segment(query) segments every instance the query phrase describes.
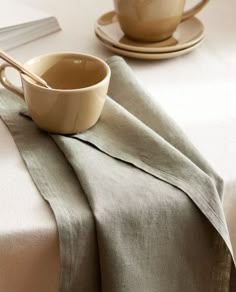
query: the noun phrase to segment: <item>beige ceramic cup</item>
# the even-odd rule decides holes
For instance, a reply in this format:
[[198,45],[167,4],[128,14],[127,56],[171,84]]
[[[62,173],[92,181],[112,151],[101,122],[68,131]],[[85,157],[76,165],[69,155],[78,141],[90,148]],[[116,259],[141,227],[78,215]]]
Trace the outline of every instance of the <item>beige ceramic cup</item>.
[[184,12],[185,0],[113,0],[115,8],[121,28],[126,35],[132,39],[145,42],[155,42],[164,40],[170,37],[176,29],[180,22],[191,17],[201,10],[208,2],[210,0],[201,0],[201,2],[188,11]]
[[23,65],[44,79],[52,89],[45,88],[37,84],[32,79],[21,73],[21,78],[23,89],[19,88],[14,85],[6,78],[5,69],[10,64],[3,64],[0,68],[0,81],[6,88],[15,93],[24,99],[27,105],[32,118],[39,128],[54,133],[69,134],[78,133],[92,127],[97,121],[102,111],[108,89],[110,78],[110,68],[105,62],[98,58],[90,55],[75,53],[54,53],[43,55],[30,60]]

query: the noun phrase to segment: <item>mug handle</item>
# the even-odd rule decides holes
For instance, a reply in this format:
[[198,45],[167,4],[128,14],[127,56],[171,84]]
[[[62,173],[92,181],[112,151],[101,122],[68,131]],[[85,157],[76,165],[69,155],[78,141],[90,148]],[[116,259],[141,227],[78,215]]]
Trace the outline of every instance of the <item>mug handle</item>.
[[0,81],[4,87],[11,91],[12,92],[16,94],[23,99],[24,99],[24,96],[23,89],[11,83],[7,78],[5,73],[5,69],[8,67],[14,68],[10,65],[11,64],[5,63],[0,66]]
[[181,21],[184,21],[193,16],[201,10],[209,1],[210,0],[202,0],[201,2],[197,4],[192,8],[183,13],[183,15]]

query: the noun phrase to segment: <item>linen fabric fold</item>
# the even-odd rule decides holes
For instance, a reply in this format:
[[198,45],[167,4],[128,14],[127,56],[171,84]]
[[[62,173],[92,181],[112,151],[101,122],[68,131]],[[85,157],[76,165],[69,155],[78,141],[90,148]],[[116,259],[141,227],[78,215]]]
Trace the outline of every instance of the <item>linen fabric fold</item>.
[[112,75],[107,99],[101,117],[96,125],[85,132],[73,136],[50,135],[39,130],[31,120],[18,113],[26,108],[17,98],[2,91],[0,101],[0,115],[12,134],[33,179],[41,194],[49,203],[54,213],[58,226],[60,243],[61,265],[60,292],[96,291],[113,292],[133,291],[142,292],[181,292],[196,291],[233,292],[235,277],[235,265],[233,259],[231,245],[221,202],[223,182],[195,148],[176,124],[152,98],[136,79],[131,70],[122,58],[114,56],[107,61],[111,69]]

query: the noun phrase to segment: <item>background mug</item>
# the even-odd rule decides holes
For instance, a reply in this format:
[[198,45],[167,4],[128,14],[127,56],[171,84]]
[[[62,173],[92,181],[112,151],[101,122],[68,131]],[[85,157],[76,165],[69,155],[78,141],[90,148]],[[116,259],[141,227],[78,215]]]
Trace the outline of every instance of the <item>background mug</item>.
[[8,64],[3,64],[0,68],[0,81],[6,88],[15,93],[24,99],[27,105],[32,118],[39,128],[53,133],[72,134],[83,131],[93,126],[97,121],[102,111],[108,89],[110,78],[110,68],[105,62],[98,58],[90,55],[75,53],[54,53],[43,55],[30,60],[23,65],[44,79],[52,89],[45,88],[37,84],[31,79],[25,75],[21,73],[22,89],[12,84],[7,78],[5,74],[5,68],[12,66]]
[[185,0],[113,0],[115,8],[122,31],[129,37],[132,39],[145,42],[155,42],[164,40],[170,37],[176,29],[179,23],[191,17],[201,10],[210,0],[203,0],[188,11],[184,12]]

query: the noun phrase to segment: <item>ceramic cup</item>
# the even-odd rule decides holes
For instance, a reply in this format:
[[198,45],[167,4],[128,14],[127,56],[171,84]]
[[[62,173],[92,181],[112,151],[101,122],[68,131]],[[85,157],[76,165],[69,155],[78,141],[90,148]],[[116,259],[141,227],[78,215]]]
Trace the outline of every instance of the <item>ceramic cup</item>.
[[179,23],[191,17],[201,10],[208,2],[210,0],[203,0],[188,11],[184,12],[185,0],[117,0],[113,0],[115,8],[121,28],[126,36],[132,39],[144,42],[153,42],[162,41],[169,38],[176,29]]
[[54,53],[43,55],[30,60],[23,65],[45,80],[52,89],[45,88],[37,84],[31,79],[25,75],[21,73],[22,89],[12,84],[7,78],[5,72],[5,67],[12,67],[8,64],[3,64],[0,68],[0,81],[6,88],[15,93],[24,99],[27,105],[32,118],[39,128],[54,133],[69,134],[78,133],[92,127],[97,121],[102,111],[108,89],[110,77],[110,68],[105,62],[98,58],[90,55],[75,53]]

